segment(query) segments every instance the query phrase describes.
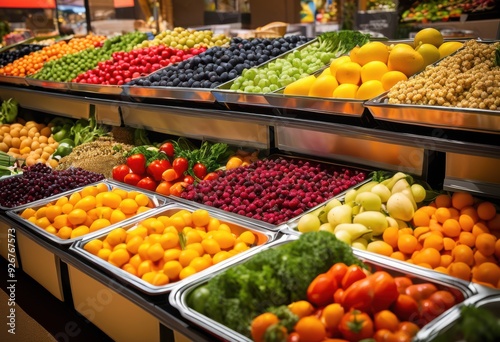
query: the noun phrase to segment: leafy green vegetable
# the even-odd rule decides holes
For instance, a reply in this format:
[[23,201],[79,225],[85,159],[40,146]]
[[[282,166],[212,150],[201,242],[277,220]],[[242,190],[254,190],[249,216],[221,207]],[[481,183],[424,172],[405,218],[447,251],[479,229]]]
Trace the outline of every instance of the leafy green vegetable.
[[0,151],[0,177],[3,176],[8,176],[16,174],[22,173],[22,171],[21,167],[23,163],[23,160],[17,159],[2,151]]
[[457,322],[449,329],[432,341],[439,342],[463,340],[469,342],[491,342],[500,340],[500,321],[498,317],[489,310],[481,307],[476,307],[472,305],[466,305],[461,308],[460,316]]
[[369,42],[370,34],[364,34],[358,31],[344,30],[340,30],[338,31],[326,32],[322,34],[317,38],[320,43],[321,50],[333,53],[336,58],[342,55],[347,53],[357,46],[361,46]]
[[341,261],[348,265],[355,264],[365,267],[361,261],[353,255],[352,250],[348,245],[341,241],[336,239],[336,235],[323,231],[302,234],[298,240],[260,252],[244,263],[232,267],[210,279],[205,286],[211,294],[203,305],[202,313],[236,331],[246,336],[250,336],[250,323],[253,318],[271,308],[289,304],[295,301],[307,298],[307,288],[311,281],[319,274],[325,272],[334,264]]
[[86,143],[91,142],[100,137],[105,135],[109,132],[106,127],[102,125],[98,125],[96,120],[95,115],[90,115],[89,119],[78,119],[71,129],[71,136],[73,136],[74,142],[76,146]]
[[145,145],[153,145],[147,136],[147,133],[145,129],[140,128],[136,128],[134,132],[134,144],[138,146]]
[[289,332],[293,331],[295,329],[293,329],[297,322],[298,322],[299,318],[298,316],[291,312],[287,305],[282,305],[278,307],[272,307],[267,310],[267,312],[270,312],[274,314],[278,317],[280,321],[280,325],[284,326]]

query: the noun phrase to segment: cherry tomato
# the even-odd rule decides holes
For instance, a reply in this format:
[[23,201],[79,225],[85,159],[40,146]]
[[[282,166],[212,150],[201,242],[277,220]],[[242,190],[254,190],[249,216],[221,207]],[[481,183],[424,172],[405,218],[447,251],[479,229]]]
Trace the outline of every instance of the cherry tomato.
[[194,182],[194,178],[190,175],[188,175],[184,177],[183,181],[189,184],[193,184]]
[[350,341],[359,341],[363,339],[367,339],[372,337],[374,333],[373,322],[369,315],[365,313],[358,310],[352,310],[343,315],[339,328],[344,338]]
[[197,178],[202,179],[207,175],[207,169],[205,165],[201,163],[196,163],[193,167],[193,172]]
[[394,280],[396,283],[397,288],[399,293],[405,293],[407,287],[414,284],[410,278],[403,276],[399,276],[401,277],[394,277]]
[[421,300],[426,299],[431,295],[438,290],[436,286],[430,283],[422,283],[418,284],[414,284],[410,286],[407,287],[405,292],[406,294],[411,296],[418,302]]
[[309,285],[307,291],[307,297],[308,301],[317,306],[325,306],[333,301],[333,296],[338,286],[335,279],[332,274],[328,273],[322,273],[317,276]]
[[335,303],[342,303],[342,299],[344,294],[344,288],[343,290],[340,286],[335,292],[333,298]]
[[293,332],[289,334],[286,341],[289,342],[300,342],[300,336],[297,332]]
[[155,182],[152,178],[147,176],[147,177],[142,178],[136,185],[136,186],[146,190],[155,191],[157,186],[157,182]]
[[420,308],[420,312],[421,320],[423,321],[423,325],[431,321],[445,311],[446,311],[444,307],[439,305],[435,302],[429,299],[424,299],[419,302]]
[[342,306],[347,310],[352,309],[357,309],[363,311],[369,311],[371,307],[374,297],[374,285],[370,277],[366,277],[368,278],[361,279],[351,284],[351,285],[344,289],[344,292],[341,301]]
[[173,184],[170,189],[170,193],[171,195],[180,197],[181,194],[184,190],[189,184],[185,182],[180,181]]
[[337,284],[341,284],[342,282],[342,280],[346,273],[348,269],[348,266],[344,263],[336,263],[330,268],[328,272],[331,272],[337,282]]
[[173,157],[174,155],[174,145],[170,142],[165,142],[159,147],[159,151],[163,152],[169,157]]
[[408,295],[404,294],[399,294],[396,300],[391,306],[391,311],[393,311],[401,321],[408,321],[413,322],[419,320],[419,306],[416,300],[412,297]]
[[124,178],[124,183],[131,185],[136,186],[139,181],[141,180],[141,176],[137,174],[133,173],[128,173]]
[[402,331],[406,333],[412,337],[416,335],[420,329],[416,324],[408,321],[403,321],[405,322],[400,322],[400,323],[398,327],[398,331]]
[[129,166],[133,173],[135,173],[139,175],[143,175],[146,171],[146,159],[144,155],[140,153],[138,153],[128,157],[126,163]]
[[448,291],[444,290],[439,290],[430,295],[428,299],[436,303],[436,305],[437,305],[445,310],[447,310],[456,304],[456,299],[453,295],[453,294]]
[[178,175],[183,175],[188,169],[188,167],[189,163],[187,159],[182,157],[177,157],[179,158],[175,158],[172,164],[173,169],[177,172]]
[[356,265],[350,265],[347,269],[346,273],[342,279],[341,285],[344,290],[348,288],[351,284],[361,279],[363,279],[367,276],[365,272],[360,266]]
[[112,172],[112,178],[117,181],[122,182],[124,182],[124,177],[130,173],[131,173],[131,171],[129,167],[125,164],[120,164],[122,165],[117,165],[113,167]]
[[211,172],[207,174],[203,179],[204,180],[213,180],[218,178],[218,174],[215,172]]
[[160,160],[155,160],[150,163],[147,168],[147,172],[149,176],[150,176],[156,181],[161,181],[163,172],[168,169],[171,168],[171,163],[167,160],[164,159]]
[[370,276],[373,286],[374,295],[372,305],[371,303],[372,312],[377,312],[383,310],[388,309],[393,302],[398,298],[399,294],[396,283],[393,277],[388,273],[384,271],[377,271]]

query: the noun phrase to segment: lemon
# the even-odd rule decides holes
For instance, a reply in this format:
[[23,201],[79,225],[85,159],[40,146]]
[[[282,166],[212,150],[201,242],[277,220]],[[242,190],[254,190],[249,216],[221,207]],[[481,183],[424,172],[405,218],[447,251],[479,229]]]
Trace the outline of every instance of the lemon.
[[349,83],[357,85],[361,79],[361,67],[358,63],[352,62],[347,62],[341,64],[338,68],[336,74],[336,78],[339,84]]
[[440,58],[443,58],[451,54],[459,49],[463,46],[463,42],[444,42],[444,43],[440,45],[438,49],[440,56]]
[[434,28],[426,28],[421,30],[415,35],[414,40],[414,47],[416,48],[421,44],[431,44],[435,46],[435,47],[439,47],[443,42],[443,37],[441,33],[441,32]]
[[358,45],[351,50],[349,54],[350,60],[350,61],[355,62],[359,64],[358,53],[360,48]]
[[400,81],[404,81],[408,79],[408,77],[403,73],[399,71],[389,71],[382,76],[381,82],[385,91],[387,91],[393,87],[394,85]]
[[311,85],[315,82],[316,78],[314,75],[309,75],[311,76],[308,76],[291,83],[285,87],[283,93],[286,95],[300,95],[307,96],[311,87]]
[[392,52],[392,51],[400,49],[401,48],[414,50],[413,46],[410,45],[405,43],[398,43],[394,45],[391,45],[389,48],[391,54]]
[[325,75],[331,75],[331,69],[328,67],[327,69],[326,67],[318,77]]
[[362,66],[366,64],[371,61],[380,61],[386,64],[388,59],[389,53],[389,47],[381,42],[374,41],[376,42],[370,42],[360,47],[356,54],[357,62]]
[[383,75],[387,72],[388,72],[388,68],[386,64],[380,61],[372,61],[362,66],[361,71],[361,79],[363,83],[370,80],[378,80],[380,81]]
[[364,82],[358,89],[356,93],[356,99],[366,100],[369,99],[373,98],[383,93],[384,91],[383,85],[382,85],[381,81],[377,80],[371,80]]
[[330,75],[324,75],[318,77],[312,85],[308,94],[309,96],[318,97],[324,97],[328,98],[332,96],[333,92],[338,85],[336,78]]
[[408,77],[420,71],[424,68],[424,60],[421,54],[414,50],[404,48],[391,51],[388,61],[388,67],[389,71],[396,70],[402,72]]
[[438,48],[431,44],[426,43],[419,45],[416,49],[417,52],[422,55],[422,56],[424,60],[424,67],[434,63],[440,59],[440,54]]
[[346,83],[344,84],[340,84],[334,91],[332,97],[337,98],[347,98],[354,99],[356,96],[357,91],[359,87],[358,86],[353,84]]
[[342,56],[332,61],[329,67],[330,71],[330,73],[332,76],[336,76],[336,72],[338,68],[342,63],[351,62],[351,58],[348,56]]

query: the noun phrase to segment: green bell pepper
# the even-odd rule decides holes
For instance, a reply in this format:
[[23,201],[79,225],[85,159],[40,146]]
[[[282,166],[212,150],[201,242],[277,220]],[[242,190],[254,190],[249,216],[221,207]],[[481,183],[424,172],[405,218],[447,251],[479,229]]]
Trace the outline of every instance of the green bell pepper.
[[59,142],[65,139],[71,139],[72,135],[71,129],[72,125],[68,124],[65,124],[65,125],[61,127],[57,126],[54,126],[52,130],[53,137],[55,141]]
[[74,142],[71,138],[67,138],[60,141],[58,147],[52,156],[55,159],[59,160],[64,157],[70,154],[75,146]]

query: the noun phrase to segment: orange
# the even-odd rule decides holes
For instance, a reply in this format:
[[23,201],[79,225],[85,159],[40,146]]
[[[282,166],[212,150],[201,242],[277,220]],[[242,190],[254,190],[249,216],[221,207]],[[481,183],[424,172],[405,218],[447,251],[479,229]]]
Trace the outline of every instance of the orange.
[[187,250],[182,250],[179,256],[179,261],[183,267],[184,267],[188,266],[191,261],[196,257],[198,257],[200,256],[198,252],[194,249],[185,249]]
[[127,198],[120,201],[119,208],[123,213],[127,215],[136,213],[138,208],[139,207],[137,203],[134,199]]
[[470,216],[466,214],[463,214],[459,216],[459,223],[462,230],[463,231],[468,232],[472,231],[472,229],[475,223],[473,218]]
[[403,73],[408,77],[420,71],[424,68],[424,60],[421,54],[416,51],[412,49],[394,49],[390,52],[387,63],[389,71],[397,70]]
[[307,316],[299,319],[299,320],[295,326],[295,330],[301,337],[300,339],[306,340],[310,342],[318,342],[324,340],[326,337],[326,329],[320,319],[315,316]]
[[88,211],[96,207],[96,198],[92,195],[87,195],[81,199],[75,204],[73,208],[76,209],[81,209],[85,211]]
[[388,69],[386,64],[380,61],[371,61],[362,66],[361,71],[361,80],[363,83],[370,80],[375,80],[382,81],[382,77],[388,72]]
[[494,205],[490,202],[486,201],[485,202],[481,202],[477,207],[477,213],[480,219],[483,220],[487,221],[493,219],[496,215],[496,209]]
[[200,272],[205,269],[211,266],[212,264],[212,260],[204,257],[199,256],[201,257],[195,257],[189,264],[189,266],[193,267],[197,272]]
[[357,91],[359,87],[358,85],[354,84],[344,83],[346,84],[340,84],[334,91],[332,95],[332,97],[337,98],[354,99],[356,96]]
[[442,224],[446,221],[446,220],[451,218],[451,213],[449,209],[445,207],[439,207],[435,212],[435,216],[437,221]]
[[375,330],[386,329],[387,329],[392,332],[394,332],[399,329],[398,328],[400,322],[398,318],[392,311],[388,310],[383,310],[374,314],[374,319],[373,321]]
[[398,247],[398,239],[399,233],[398,235],[399,228],[393,227],[389,227],[384,230],[382,237],[384,241],[394,248]]
[[460,210],[466,207],[471,206],[474,204],[474,200],[473,196],[469,193],[465,192],[454,192],[452,196],[452,206],[457,209]]
[[474,253],[474,260],[475,266],[476,266],[485,262],[490,262],[497,263],[497,261],[494,255],[486,256],[483,254],[478,250],[477,249]]
[[380,42],[370,42],[360,47],[356,54],[356,59],[361,66],[363,66],[372,61],[379,61],[385,64],[387,64],[389,56],[389,50],[388,46]]
[[[342,63],[351,62],[351,58],[348,56],[342,56],[332,61],[329,67],[331,76],[336,77],[336,73],[338,68]],[[353,50],[356,49],[355,47]]]
[[474,265],[474,258],[472,249],[468,246],[464,245],[456,245],[453,249],[451,254],[454,259],[454,262],[463,262],[470,266]]
[[[333,303],[328,305],[322,310],[321,314],[320,319],[327,329],[335,331],[337,328],[344,315],[344,309],[339,303]],[[303,317],[308,316],[313,313],[308,314],[306,313],[310,310],[306,309],[307,310],[303,310],[299,316],[299,318]],[[307,305],[303,303],[302,307],[307,307]],[[305,301],[299,301],[300,303]]]
[[477,235],[475,241],[475,245],[478,251],[480,251],[483,255],[488,256],[493,255],[495,252],[495,246],[497,239],[494,235],[487,233],[482,233]]
[[484,282],[492,285],[496,287],[500,279],[500,268],[497,264],[489,262],[485,262],[475,267],[472,272],[472,277],[473,281]]
[[249,245],[253,245],[256,241],[256,237],[255,234],[249,231],[244,231],[246,232],[241,233],[236,240],[239,241],[241,241]]
[[125,242],[127,233],[125,229],[123,228],[116,228],[109,232],[109,233],[105,239],[111,246],[114,246],[119,244]]
[[87,218],[87,215],[85,211],[81,209],[73,209],[68,215],[68,219],[70,223],[74,225],[78,225],[84,223]]
[[441,257],[440,266],[445,268],[449,266],[453,261],[453,257],[451,255],[447,254],[442,254]]
[[89,227],[85,226],[80,226],[78,227],[73,229],[70,236],[71,239],[76,238],[87,234],[91,231],[89,231]]
[[417,248],[418,242],[415,236],[408,234],[403,234],[399,236],[398,241],[398,250],[406,254],[412,254]]
[[443,246],[445,251],[451,251],[456,245],[456,241],[453,239],[448,237],[444,237],[443,240]]
[[[461,227],[459,223],[456,219],[451,219],[451,218],[444,221],[442,228],[443,226],[443,232],[445,236],[454,238],[459,236],[461,232]],[[438,209],[439,210],[443,208]]]
[[162,234],[159,240],[159,242],[161,245],[165,250],[173,248],[179,246],[179,236],[177,233],[167,232],[163,234]]
[[231,256],[228,251],[221,251],[217,253],[213,256],[213,264],[216,264],[223,261],[227,259]]
[[166,262],[173,260],[178,260],[178,259],[180,255],[181,251],[180,247],[179,249],[175,248],[170,248],[172,249],[166,249],[164,253],[163,260]]
[[403,261],[406,261],[407,258],[405,254],[399,251],[397,251],[393,252],[390,256],[392,258]]
[[179,275],[179,279],[184,279],[189,276],[193,275],[196,273],[196,269],[194,267],[190,266],[185,266],[181,271]]
[[436,197],[434,202],[435,202],[437,208],[445,207],[446,208],[451,207],[452,202],[451,201],[451,196],[450,196],[447,194],[441,194]]
[[412,258],[415,264],[419,265],[420,264],[426,264],[430,265],[431,268],[435,268],[439,266],[440,266],[441,260],[441,255],[438,250],[437,250],[433,248],[423,248],[413,257]]
[[476,238],[471,232],[466,231],[462,231],[460,234],[458,239],[458,243],[469,246],[471,248],[475,246]]
[[109,226],[111,225],[111,222],[108,220],[104,218],[99,218],[101,219],[97,219],[92,222],[89,228],[90,228],[90,232],[93,232]]
[[214,255],[219,252],[221,251],[221,249],[218,243],[215,239],[206,238],[201,241],[201,245],[202,245],[205,252],[209,254]]
[[102,244],[102,240],[98,239],[93,239],[85,244],[83,247],[86,251],[92,254],[97,255],[98,251],[102,248],[103,242]]
[[137,276],[137,270],[135,266],[134,266],[130,263],[125,263],[121,268],[125,271],[135,276]]
[[419,227],[429,226],[430,219],[430,215],[424,210],[426,209],[417,209],[414,214],[413,219],[412,217],[413,224],[414,226]]
[[387,91],[391,89],[394,85],[401,81],[406,81],[408,78],[403,72],[395,70],[391,70],[393,71],[386,71],[381,78],[382,85],[385,91]]
[[191,215],[192,225],[198,227],[202,227],[208,225],[210,221],[210,216],[208,211],[204,209],[198,209],[194,211],[193,211]]
[[[54,221],[55,217],[62,214],[62,210],[61,206],[56,205],[52,205],[52,206],[47,207],[45,213],[46,216],[49,221],[52,222]],[[32,208],[31,210],[33,210]]]
[[204,248],[203,248],[201,243],[197,242],[189,244],[188,243],[185,247],[186,251],[188,249],[192,249],[196,251],[200,256],[204,254],[205,254],[205,252]]
[[217,241],[221,249],[227,249],[233,247],[236,239],[235,238],[232,233],[224,230],[219,230],[215,232],[214,233],[213,238]]
[[447,270],[449,275],[453,276],[466,281],[470,281],[471,277],[471,270],[470,266],[463,262],[453,262],[448,266]]
[[[315,309],[312,304],[305,300],[301,300],[293,302],[292,303],[288,305],[288,309],[294,314],[298,316],[299,318],[304,317],[310,315],[314,312]],[[326,310],[326,306],[325,309],[323,310]]]
[[356,99],[365,100],[369,99],[374,98],[383,93],[384,89],[382,83],[378,80],[370,80],[363,82],[359,87],[356,93]]
[[479,234],[484,233],[490,233],[489,229],[488,228],[485,223],[481,222],[479,222],[475,224],[472,229],[472,233],[477,237]]
[[423,248],[432,248],[438,251],[440,251],[444,248],[443,237],[438,234],[431,234],[424,240],[423,244]]
[[334,90],[338,87],[338,81],[334,76],[330,75],[320,75],[314,82],[311,86],[309,91],[308,96],[324,98],[332,98]]
[[174,281],[179,279],[179,275],[183,268],[179,261],[175,260],[168,260],[170,261],[166,261],[163,267],[163,272],[167,275],[170,280]]
[[361,68],[360,64],[353,62],[347,62],[341,64],[338,68],[336,74],[336,78],[339,84],[344,84],[346,83],[356,85],[360,84],[361,78]]
[[112,251],[109,256],[108,261],[109,262],[114,265],[118,267],[120,267],[129,261],[130,257],[129,252],[125,249],[118,249]]
[[134,236],[126,242],[126,249],[132,254],[137,254],[138,252],[139,247],[142,243],[143,242],[143,238],[141,236],[137,235]]

